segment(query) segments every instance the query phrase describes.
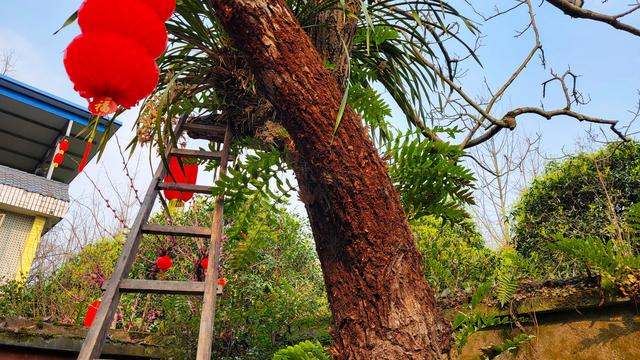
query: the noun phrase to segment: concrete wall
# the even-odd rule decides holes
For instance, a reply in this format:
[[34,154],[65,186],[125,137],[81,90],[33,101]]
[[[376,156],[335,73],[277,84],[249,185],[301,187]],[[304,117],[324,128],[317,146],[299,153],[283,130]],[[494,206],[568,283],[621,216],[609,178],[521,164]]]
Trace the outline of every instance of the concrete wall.
[[[526,331],[536,336],[531,342],[523,346],[514,354],[501,355],[496,359],[523,359],[556,360],[566,359],[575,360],[635,360],[640,359],[640,314],[636,306],[628,302],[608,307],[540,313],[531,316],[534,322],[525,325]],[[471,336],[459,359],[470,360],[479,358],[481,348],[496,343],[501,343],[506,339],[519,334],[519,330],[507,326],[478,332]]]

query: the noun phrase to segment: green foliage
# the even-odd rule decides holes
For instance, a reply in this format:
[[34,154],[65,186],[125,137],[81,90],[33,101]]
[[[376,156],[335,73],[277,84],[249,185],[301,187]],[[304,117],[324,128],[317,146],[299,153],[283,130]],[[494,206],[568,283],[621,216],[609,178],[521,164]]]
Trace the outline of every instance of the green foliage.
[[474,178],[471,171],[458,163],[461,152],[457,147],[449,144],[430,141],[422,138],[418,135],[409,133],[396,136],[387,147],[386,155],[389,159],[389,173],[394,185],[398,188],[405,211],[409,219],[416,219],[429,214],[449,220],[459,220],[468,216],[463,205],[474,203],[472,191]]
[[501,306],[504,306],[511,301],[518,288],[519,273],[518,272],[518,254],[514,251],[510,249],[506,249],[502,251],[500,258],[500,265],[496,271],[496,281],[497,287],[495,295]]
[[424,217],[412,222],[412,228],[418,249],[422,255],[425,276],[431,287],[438,293],[446,295],[459,289],[470,289],[493,278],[493,271],[497,263],[497,256],[483,244],[483,240],[472,222],[467,220],[461,223],[443,223],[432,217]]
[[640,256],[626,255],[621,251],[615,248],[614,244],[610,242],[605,243],[599,239],[588,237],[583,239],[573,238],[567,238],[561,235],[556,235],[557,242],[550,245],[550,248],[565,253],[578,260],[587,267],[588,270],[593,270],[599,273],[603,278],[603,287],[610,288],[614,286],[619,287],[621,283],[627,280],[628,275],[640,269]]
[[515,337],[506,340],[500,344],[496,344],[482,348],[482,359],[487,360],[494,359],[500,355],[508,352],[512,352],[518,349],[519,347],[535,338],[535,336],[523,333]]
[[492,286],[491,282],[487,282],[479,285],[471,299],[470,303],[466,305],[466,311],[459,311],[453,321],[452,326],[454,333],[454,340],[457,351],[460,352],[467,342],[470,336],[480,330],[493,326],[509,324],[510,320],[508,316],[504,316],[484,315],[478,310],[478,306],[482,300],[489,294]]
[[[221,273],[228,281],[217,307],[214,352],[216,359],[266,359],[283,346],[309,339],[317,339],[323,342],[331,341],[328,332],[330,315],[324,290],[322,276],[311,238],[301,221],[267,199],[254,194],[247,198],[251,200],[226,215],[235,221],[226,224]],[[88,246],[65,262],[53,273],[34,278],[28,283],[10,282],[0,287],[0,315],[14,317],[24,317],[68,324],[82,324],[87,306],[101,297],[100,283],[109,278],[123,243],[122,238],[104,239]],[[199,325],[201,298],[194,296],[169,296],[146,294],[124,294],[121,299],[116,327],[132,331],[150,332],[163,337],[174,358],[193,358]],[[173,267],[165,273],[167,280],[202,280],[202,269],[198,265],[205,253],[205,244],[190,238],[176,238],[160,236],[145,236],[141,243],[137,259],[130,274],[130,278],[159,278],[154,260],[166,250],[173,259]],[[187,210],[173,214],[173,225],[197,224],[207,226],[210,218],[211,204],[199,197]],[[155,222],[167,222],[163,213],[152,216]]]
[[84,247],[83,251],[71,257],[67,262],[63,263],[55,273],[47,275],[38,275],[29,282],[15,281],[10,281],[0,287],[0,315],[11,317],[22,317],[39,320],[48,319],[66,324],[83,322],[87,305],[101,297],[100,284],[111,273],[123,242],[121,236],[114,239],[105,239]]
[[[590,237],[600,239],[605,242],[612,241],[628,241],[618,239],[615,224],[612,223],[607,196],[612,200],[616,218],[624,221],[633,205],[640,202],[640,142],[614,143],[595,153],[583,153],[558,162],[553,162],[548,165],[543,175],[534,180],[530,188],[521,195],[511,214],[512,219],[511,223],[517,251],[526,256],[538,251],[544,262],[557,270],[555,275],[571,275],[573,264],[559,253],[551,253],[545,245],[554,241],[555,234],[582,239]],[[640,240],[630,242],[634,251],[640,250]],[[604,189],[597,173],[596,163],[605,184]]]
[[[479,285],[466,307],[466,311],[459,311],[452,324],[454,332],[454,341],[457,351],[460,352],[467,342],[470,336],[478,331],[489,327],[509,324],[513,322],[508,316],[485,315],[477,308],[482,300],[489,295],[492,287],[492,282],[487,282]],[[515,337],[507,339],[502,344],[492,344],[481,349],[482,354],[481,359],[492,359],[503,353],[513,351],[523,344],[531,340],[534,336],[526,334],[521,334]]]
[[287,347],[276,352],[272,359],[275,360],[330,360],[330,355],[319,342],[304,341],[295,345]]
[[225,193],[225,208],[234,210],[243,207],[248,199],[255,197],[265,198],[282,205],[294,188],[290,181],[283,174],[289,169],[280,152],[274,148],[270,147],[266,150],[258,149],[250,151],[232,166],[227,169],[227,173],[222,175],[219,181],[217,181],[212,190],[214,195]]
[[636,242],[640,243],[640,202],[630,206],[627,214],[626,221],[628,228],[629,233],[631,238],[634,243]]

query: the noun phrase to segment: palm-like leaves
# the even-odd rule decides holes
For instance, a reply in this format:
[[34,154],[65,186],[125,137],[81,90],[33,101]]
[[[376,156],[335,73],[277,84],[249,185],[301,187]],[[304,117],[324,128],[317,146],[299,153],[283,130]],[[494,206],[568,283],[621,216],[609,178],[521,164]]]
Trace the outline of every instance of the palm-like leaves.
[[[372,88],[378,84],[384,87],[407,117],[410,125],[424,128],[428,115],[426,102],[436,100],[430,98],[439,84],[436,77],[425,62],[438,63],[438,59],[443,59],[450,76],[454,76],[454,66],[444,46],[446,40],[455,41],[473,53],[457,35],[460,21],[472,31],[476,31],[474,27],[451,6],[441,1],[415,0],[379,0],[362,4],[363,11],[358,23],[358,34],[350,55],[352,67],[367,74],[367,78],[351,78],[363,87]],[[189,103],[183,103],[179,110],[191,102],[194,111],[208,112],[215,114],[226,111],[235,106],[242,107],[246,102],[245,95],[254,96],[253,82],[250,74],[237,59],[229,55],[233,52],[208,2],[200,0],[183,0],[177,7],[176,14],[167,24],[171,44],[170,48],[160,61],[162,80],[157,89],[158,94],[162,93],[172,82],[190,90],[180,95],[189,99]],[[320,12],[344,8],[344,0],[288,0],[289,5],[303,27],[310,29],[316,26],[324,26],[315,22]],[[163,111],[169,112],[170,117],[159,117],[158,121],[164,118],[163,125],[169,125],[168,120],[174,112],[168,105]],[[159,143],[168,140],[160,136],[165,131],[160,131],[155,134]],[[344,16],[357,16],[346,12]],[[377,118],[374,124],[381,124]]]

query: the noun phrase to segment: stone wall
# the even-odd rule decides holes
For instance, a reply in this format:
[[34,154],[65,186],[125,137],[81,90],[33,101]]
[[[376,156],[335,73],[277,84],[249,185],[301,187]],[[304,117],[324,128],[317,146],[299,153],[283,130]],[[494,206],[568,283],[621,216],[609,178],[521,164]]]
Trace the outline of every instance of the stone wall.
[[[640,359],[640,311],[632,302],[624,302],[602,307],[578,308],[559,311],[545,311],[538,313],[534,312],[527,314],[531,322],[523,324],[528,333],[536,337],[513,354],[502,354],[496,359],[522,359],[555,360],[567,359],[574,360],[635,360]],[[471,336],[458,359],[463,360],[479,359],[482,347],[502,342],[521,333],[520,329],[513,329],[511,325],[478,332]]]

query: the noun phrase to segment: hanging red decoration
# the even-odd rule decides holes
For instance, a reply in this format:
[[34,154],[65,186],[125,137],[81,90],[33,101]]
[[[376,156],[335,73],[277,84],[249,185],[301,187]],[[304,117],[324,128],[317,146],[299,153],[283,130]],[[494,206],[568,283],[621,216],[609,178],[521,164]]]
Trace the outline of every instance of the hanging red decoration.
[[58,153],[54,156],[53,161],[53,165],[54,167],[58,167],[63,162],[64,158],[64,154],[62,153]]
[[200,266],[206,270],[208,266],[208,258],[209,257],[205,258],[200,262]]
[[171,16],[175,9],[176,5],[176,0],[141,0],[146,3],[147,3],[160,18],[165,21]]
[[87,310],[84,321],[84,326],[87,327],[91,327],[93,321],[97,313],[98,309],[101,304],[101,301],[94,301],[87,309]]
[[120,35],[106,32],[97,32],[93,33],[82,34],[75,38],[66,49],[64,60],[65,69],[74,85],[74,89],[91,102],[90,109],[95,115],[102,115],[116,110],[115,103],[128,109],[153,91],[158,80],[159,73],[156,63],[148,54],[146,50],[135,42]]
[[78,23],[83,34],[98,32],[107,32],[120,35],[136,42],[147,50],[148,54],[154,59],[160,56],[166,48],[167,42],[167,34],[164,22],[154,11],[149,4],[141,0],[86,0],[78,11]]
[[158,70],[154,59],[160,56],[167,46],[167,35],[164,21],[170,17],[176,6],[176,0],[85,0],[78,12],[78,20],[82,33],[71,42],[65,51],[64,60],[65,68],[77,92],[89,101],[89,110],[95,115],[103,116],[116,112],[119,106],[129,109],[152,92],[158,81]]
[[[198,163],[188,163],[184,157],[182,160],[182,167],[177,157],[171,157],[169,164],[169,171],[163,181],[169,183],[169,182],[187,184],[196,184],[198,172]],[[189,200],[193,197],[193,193],[189,192],[184,192],[169,190],[164,190],[165,197],[170,200],[177,199],[185,202]]]
[[69,147],[69,141],[68,139],[65,139],[61,140],[58,147],[59,147],[59,151],[61,151],[64,153],[66,153],[68,151]]
[[217,284],[224,287],[227,283],[227,282],[226,278],[222,277],[223,278],[218,279],[217,283],[219,283]]
[[159,257],[156,262],[157,267],[161,270],[165,271],[171,268],[173,263],[171,258],[167,255],[166,255]]
[[88,139],[83,156],[80,163],[79,164],[78,169],[78,173],[82,172],[87,163],[90,152],[92,145],[93,139]]

